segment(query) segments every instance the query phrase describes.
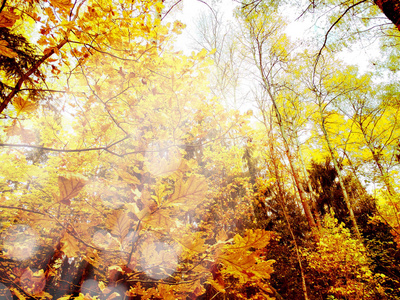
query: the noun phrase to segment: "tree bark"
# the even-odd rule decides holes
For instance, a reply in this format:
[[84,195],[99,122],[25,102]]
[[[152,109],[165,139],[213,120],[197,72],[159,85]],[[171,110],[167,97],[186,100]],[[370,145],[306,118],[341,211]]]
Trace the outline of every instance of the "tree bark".
[[374,0],[374,2],[381,10],[385,15],[397,28],[400,32],[400,1],[398,0]]

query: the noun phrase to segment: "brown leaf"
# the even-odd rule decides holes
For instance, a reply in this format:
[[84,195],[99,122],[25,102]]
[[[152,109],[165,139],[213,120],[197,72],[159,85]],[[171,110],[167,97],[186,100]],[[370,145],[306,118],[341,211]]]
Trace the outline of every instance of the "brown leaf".
[[41,270],[34,272],[28,267],[24,273],[22,275],[20,279],[20,283],[24,291],[29,291],[27,292],[31,295],[36,295],[42,292],[46,284],[46,280],[45,275],[43,270]]
[[17,124],[16,120],[13,120],[12,124],[9,126],[5,126],[4,129],[3,129],[7,136],[12,136],[19,135],[21,131],[21,127]]
[[77,196],[82,189],[85,185],[87,181],[81,176],[73,175],[75,176],[67,176],[69,177],[59,176],[58,178],[58,182],[60,193],[60,200],[62,203],[69,204],[69,200]]
[[112,234],[119,237],[121,242],[125,237],[128,234],[131,227],[131,220],[127,215],[126,213],[120,213],[116,211],[114,211],[114,213],[110,216],[109,217],[107,221],[107,226],[111,231]]

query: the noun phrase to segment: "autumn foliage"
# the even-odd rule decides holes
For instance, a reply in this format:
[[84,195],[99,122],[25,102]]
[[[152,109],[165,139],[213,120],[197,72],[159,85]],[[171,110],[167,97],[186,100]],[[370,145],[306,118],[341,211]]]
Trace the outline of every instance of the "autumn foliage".
[[[230,48],[231,57],[240,58],[253,82],[254,111],[222,104],[231,83],[223,83],[238,61],[222,61],[223,51],[216,46],[186,54],[174,49],[174,41],[186,26],[169,14],[177,8],[179,1],[83,0],[3,0],[0,4],[0,225],[0,297],[7,299],[358,299],[397,299],[400,294],[398,197],[398,103],[388,101],[397,97],[397,91],[390,83],[378,94],[371,74],[359,74],[356,68],[343,65],[332,53],[310,57],[308,50],[298,51],[284,32],[284,22],[277,7],[263,1],[245,2],[236,11],[237,25],[241,27],[240,44]],[[373,196],[367,180],[376,182]]]

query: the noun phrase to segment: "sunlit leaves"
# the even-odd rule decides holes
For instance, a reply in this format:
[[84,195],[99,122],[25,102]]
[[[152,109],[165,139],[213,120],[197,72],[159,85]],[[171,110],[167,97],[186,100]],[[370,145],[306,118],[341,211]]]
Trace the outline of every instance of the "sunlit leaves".
[[15,14],[15,13],[11,11],[7,11],[3,10],[0,14],[0,27],[12,27],[18,19],[20,17]]
[[207,191],[208,186],[205,178],[195,176],[191,176],[189,179],[184,182],[180,179],[176,184],[174,192],[165,203],[166,206],[176,207],[186,211],[190,210],[197,206],[200,202],[204,200],[204,196]]
[[65,232],[63,237],[61,240],[62,248],[61,246],[61,251],[68,257],[76,257],[79,253],[79,245],[77,240],[70,234],[66,232]]
[[7,42],[8,41],[0,40],[0,55],[2,55],[10,58],[14,58],[18,56],[19,55],[7,46],[9,46]]
[[344,224],[339,224],[333,215],[326,215],[324,227],[321,233],[321,238],[316,248],[312,251],[308,250],[305,254],[307,258],[310,268],[318,272],[319,276],[327,273],[331,281],[330,287],[328,292],[337,297],[347,297],[353,299],[364,297],[367,299],[375,299],[374,291],[379,285],[374,279],[370,267],[370,262],[367,256],[365,247],[358,241],[352,238],[348,229],[344,228]]
[[107,226],[111,231],[113,235],[117,236],[120,241],[123,241],[129,232],[131,228],[131,220],[126,213],[118,213],[118,211],[114,211],[113,214],[109,215],[108,219],[107,220]]
[[30,101],[26,100],[21,97],[16,97],[13,101],[13,105],[15,108],[18,114],[22,113],[22,112],[26,113],[27,112],[32,112],[37,108],[37,104],[34,103]]

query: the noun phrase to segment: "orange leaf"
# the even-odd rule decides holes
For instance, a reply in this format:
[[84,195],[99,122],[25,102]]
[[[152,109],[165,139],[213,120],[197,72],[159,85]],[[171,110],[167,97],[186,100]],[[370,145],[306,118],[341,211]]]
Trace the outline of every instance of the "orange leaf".
[[6,41],[2,40],[0,40],[0,55],[5,56],[10,58],[14,58],[18,56],[18,54],[13,51],[9,48],[8,47],[7,48],[8,44]]
[[15,13],[8,11],[2,11],[0,14],[0,27],[8,27],[8,28],[12,27],[17,20],[18,20],[19,16],[18,17]]
[[77,240],[71,235],[67,233],[66,232],[61,240],[62,245],[61,250],[67,257],[74,257],[78,256],[79,248]]
[[128,234],[131,227],[131,219],[124,213],[118,213],[116,210],[112,215],[108,217],[107,223],[107,227],[110,229],[112,234],[117,236],[120,238],[121,242],[126,236]]
[[30,102],[32,101],[25,100],[21,97],[17,97],[14,101],[13,99],[13,105],[18,113],[18,114],[22,112],[31,112],[35,110],[37,106],[36,103]]
[[73,6],[73,5],[70,0],[52,0],[50,1],[53,6],[58,8],[62,10],[67,10],[71,7]]

